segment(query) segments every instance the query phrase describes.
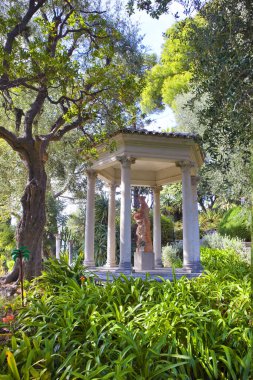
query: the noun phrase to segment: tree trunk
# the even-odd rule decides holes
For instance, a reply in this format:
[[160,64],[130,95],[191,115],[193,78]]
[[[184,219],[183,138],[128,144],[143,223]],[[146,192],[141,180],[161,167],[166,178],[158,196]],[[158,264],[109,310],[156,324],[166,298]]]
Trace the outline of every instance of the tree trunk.
[[[45,155],[35,142],[32,147],[29,148],[29,152],[25,158],[23,157],[29,173],[29,180],[27,184],[23,195],[21,199],[22,209],[22,217],[17,228],[16,235],[17,247],[26,246],[31,252],[29,261],[25,263],[24,274],[25,279],[29,280],[41,274],[42,254],[42,247],[43,233],[46,221],[45,203],[45,199],[47,178],[45,170]],[[16,281],[19,276],[19,265],[16,263],[13,270],[6,278],[6,283]]]

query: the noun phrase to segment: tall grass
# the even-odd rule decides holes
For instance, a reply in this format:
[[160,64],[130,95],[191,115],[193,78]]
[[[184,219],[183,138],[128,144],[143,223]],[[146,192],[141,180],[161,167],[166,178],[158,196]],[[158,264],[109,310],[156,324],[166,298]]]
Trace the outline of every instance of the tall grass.
[[[76,277],[79,268],[69,268],[66,263],[49,262],[47,266],[47,271],[34,283],[28,306],[18,315],[18,330],[0,356],[1,378],[28,379],[34,378],[49,379],[146,379],[160,380],[165,379],[237,379],[247,380],[252,378],[251,364],[252,352],[252,320],[250,296],[249,266],[231,251],[212,250],[205,248],[202,253],[203,262],[207,272],[199,278],[189,280],[185,278],[173,282],[135,279],[123,276],[111,283],[107,282],[104,286],[98,286],[92,277],[85,282]],[[6,352],[12,360],[6,361],[5,356]]]

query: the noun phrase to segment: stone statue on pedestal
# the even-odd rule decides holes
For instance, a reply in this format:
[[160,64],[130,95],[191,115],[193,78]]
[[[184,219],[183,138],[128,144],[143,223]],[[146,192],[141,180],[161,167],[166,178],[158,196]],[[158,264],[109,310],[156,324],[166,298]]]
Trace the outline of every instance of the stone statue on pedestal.
[[137,238],[137,252],[152,252],[153,250],[152,244],[150,227],[149,208],[145,200],[145,196],[139,196],[138,198],[140,203],[140,207],[138,211],[136,212],[135,212],[133,216],[137,224],[137,228],[136,232]]

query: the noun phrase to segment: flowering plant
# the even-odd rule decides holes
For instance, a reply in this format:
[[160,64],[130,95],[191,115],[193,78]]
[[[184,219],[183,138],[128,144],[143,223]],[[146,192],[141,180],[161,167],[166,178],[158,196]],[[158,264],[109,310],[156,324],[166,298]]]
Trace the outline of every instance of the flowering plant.
[[8,315],[2,318],[2,322],[8,324],[6,323],[11,323],[13,322],[15,318],[13,314],[9,314],[11,315]]

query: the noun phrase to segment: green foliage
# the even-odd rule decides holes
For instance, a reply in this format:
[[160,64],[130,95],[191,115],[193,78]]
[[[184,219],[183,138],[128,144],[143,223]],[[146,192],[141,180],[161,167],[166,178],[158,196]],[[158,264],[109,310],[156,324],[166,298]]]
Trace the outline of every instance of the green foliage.
[[28,249],[27,247],[23,246],[19,248],[13,250],[11,254],[13,260],[16,261],[18,258],[19,260],[24,259],[26,261],[28,261],[31,253]]
[[[136,9],[147,12],[151,17],[155,18],[159,18],[162,14],[167,13],[170,11],[173,12],[173,8],[174,2],[171,0],[155,0],[151,1],[141,0],[128,0],[127,8],[130,14],[134,13]],[[178,3],[183,6],[184,13],[187,15],[191,14],[194,10],[198,11],[206,2],[206,0],[179,0]],[[175,15],[175,17],[178,17],[178,11]]]
[[[19,156],[10,148],[6,142],[0,139],[0,168],[1,166],[0,175],[1,184],[0,189],[0,221],[8,219],[14,214],[18,218],[19,203],[22,193],[22,189],[25,184],[25,168]],[[2,120],[1,107],[0,108],[0,120]]]
[[166,245],[166,244],[174,239],[174,226],[172,221],[171,218],[164,215],[161,215],[161,243],[162,245]]
[[15,263],[18,259],[19,273],[19,278],[21,285],[21,291],[22,305],[24,308],[24,261],[29,261],[30,255],[31,255],[31,251],[25,246],[21,246],[21,247],[14,249],[11,254],[12,258],[14,261]]
[[175,222],[182,219],[182,184],[180,183],[175,183],[177,184],[172,184],[164,186],[162,191],[161,194],[161,204],[162,214],[171,216]]
[[[191,43],[194,49],[194,72],[193,83],[196,83],[197,91],[197,97],[201,98],[205,93],[209,96],[205,111],[201,113],[200,119],[203,123],[208,121],[208,128],[204,136],[209,142],[209,150],[218,158],[222,160],[230,160],[230,148],[238,146],[249,148],[251,136],[251,102],[250,98],[252,75],[251,66],[252,60],[251,53],[252,39],[251,4],[246,0],[240,0],[235,4],[233,0],[218,0],[208,2],[206,6],[202,9],[201,14],[205,21],[203,27],[196,27],[192,36]],[[218,149],[223,142],[223,150]]]
[[176,223],[175,221],[174,228],[174,234],[175,240],[183,240],[183,225],[182,221],[177,221]]
[[222,218],[223,213],[218,209],[211,209],[213,210],[207,209],[206,212],[203,212],[199,213],[199,219],[200,235],[202,236],[208,231],[212,231],[217,230],[220,222]]
[[154,110],[157,108],[163,108],[164,103],[172,106],[175,96],[188,90],[189,82],[192,76],[191,71],[191,63],[188,58],[190,48],[188,39],[186,37],[192,29],[192,24],[198,20],[187,19],[174,25],[166,32],[166,39],[164,44],[160,63],[156,65],[147,73],[146,80],[146,85],[142,93],[142,100],[141,104],[144,112],[149,112]]
[[9,268],[10,263],[12,263],[10,252],[13,247],[15,244],[14,228],[15,227],[11,226],[10,220],[2,219],[0,217],[0,274],[4,274]]
[[250,210],[239,206],[232,208],[226,212],[220,223],[218,231],[222,235],[227,235],[231,237],[237,237],[246,241],[251,241],[251,215]]
[[[186,92],[191,88],[194,100],[189,102],[191,110],[195,99],[202,103],[200,111],[197,115],[198,123],[207,126],[203,137],[213,157],[221,161],[227,161],[230,156],[230,151],[232,147],[240,146],[249,148],[249,143],[251,136],[251,104],[250,100],[252,73],[250,69],[252,60],[250,55],[252,40],[251,8],[248,0],[240,0],[235,4],[233,0],[214,0],[207,3],[196,16],[179,22],[168,30],[159,70],[148,74],[147,88],[152,87],[151,79],[154,81],[159,79],[161,83],[157,91],[157,95],[153,93],[153,103],[157,105],[161,99],[163,103],[171,105],[179,93]],[[175,83],[171,72],[177,76],[184,76],[186,71],[190,73],[185,82],[186,85],[181,87],[181,81]],[[250,157],[247,153],[247,162]],[[224,149],[219,149],[222,144]]]
[[181,241],[180,242],[176,242],[166,246],[162,248],[162,260],[164,267],[182,267],[183,249],[183,245]]
[[251,321],[249,267],[232,251],[213,250],[206,248],[202,250],[202,261],[209,273],[191,280],[184,278],[178,281],[157,281],[128,278],[123,276],[112,283],[108,282],[99,287],[88,275],[85,282],[81,282],[64,262],[49,261],[44,273],[34,284],[34,290],[30,293],[30,305],[17,316],[19,328],[0,355],[1,376],[13,373],[10,363],[6,361],[5,354],[12,351],[12,368],[16,367],[20,378],[29,378],[36,377],[65,379],[69,378],[84,379],[182,379],[251,379],[252,334]]
[[203,147],[206,153],[207,165],[202,170],[201,175],[205,180],[200,182],[199,195],[202,199],[202,205],[208,202],[212,203],[218,197],[226,201],[238,201],[242,196],[249,200],[251,191],[250,179],[250,160],[251,122],[252,106],[251,102],[252,64],[251,50],[252,42],[252,12],[251,1],[241,0],[236,3],[232,0],[213,0],[208,2],[193,19],[191,17],[178,23],[167,31],[161,62],[152,69],[147,75],[147,83],[143,93],[143,103],[147,110],[151,110],[163,108],[165,104],[171,105],[176,112],[177,126],[177,131],[191,132],[200,134],[203,139]]
[[237,237],[233,238],[227,236],[223,236],[216,232],[209,234],[205,235],[202,239],[201,244],[203,247],[207,247],[212,249],[227,250],[232,250],[238,254],[244,260],[248,262],[250,262],[250,249],[246,247],[243,241]]
[[43,286],[54,288],[55,292],[59,287],[67,285],[69,280],[73,280],[80,284],[81,284],[80,278],[84,272],[84,268],[82,263],[83,259],[81,255],[76,259],[71,267],[68,263],[68,258],[66,254],[66,256],[62,255],[59,260],[52,258],[46,260],[43,264],[43,269],[42,276],[38,278],[35,282]]
[[244,280],[250,273],[250,265],[246,261],[242,260],[241,256],[233,249],[216,249],[201,247],[201,260],[202,264],[206,270],[211,272],[215,271],[215,272],[218,277],[220,281],[227,276],[233,279],[237,279],[240,283],[240,280]]
[[[58,227],[65,225],[66,221],[66,216],[63,215],[62,212],[65,206],[63,201],[55,198],[52,192],[48,190],[46,196],[46,211],[47,219],[44,231],[43,248],[44,257],[53,256],[55,251],[55,234],[58,233]],[[57,177],[54,177],[54,180],[57,180]]]
[[[101,194],[97,195],[95,201],[95,232],[94,247],[95,261],[97,266],[101,266],[106,263],[107,253],[107,241],[108,219],[108,199],[102,191]],[[67,222],[68,229],[71,234],[72,239],[74,243],[74,252],[76,256],[82,249],[83,251],[84,238],[85,213],[83,209],[79,209],[77,213],[71,215]],[[119,237],[119,227],[118,208],[117,206],[116,223],[116,233],[118,239]],[[118,201],[115,205],[118,206]]]
[[[33,191],[34,197],[22,197],[22,229],[17,229],[17,242],[37,249],[31,249],[34,259],[26,268],[26,277],[34,277],[38,271],[32,263],[40,267],[43,231],[46,222],[44,201],[47,183],[44,163],[49,162],[49,174],[57,173],[56,188],[61,185],[53,196],[56,198],[65,191],[61,181],[66,179],[65,190],[70,189],[74,181],[65,174],[83,174],[84,164],[80,162],[80,156],[87,157],[91,151],[94,155],[94,144],[104,138],[109,133],[131,124],[138,110],[137,102],[142,86],[143,75],[146,62],[137,26],[124,16],[120,3],[109,4],[97,1],[91,3],[84,0],[76,0],[72,2],[51,1],[27,2],[20,0],[14,3],[5,1],[0,11],[0,136],[14,151],[18,152],[24,165],[28,181],[20,187],[27,192],[29,187],[34,183]],[[50,240],[46,251],[53,250],[52,235],[55,226],[55,210],[47,210],[54,223],[48,226]],[[58,149],[62,148],[62,163],[59,154],[48,160],[51,152],[55,153],[51,146],[58,143],[61,139],[63,143],[58,145]],[[4,204],[11,201],[11,194],[8,190],[4,200]],[[8,164],[4,166],[4,171],[14,166],[10,157]],[[27,215],[31,210],[33,223],[29,224]],[[65,149],[68,143],[72,149]],[[65,171],[65,159],[68,163]],[[74,161],[79,155],[79,161]],[[32,205],[33,200],[37,205]]]

